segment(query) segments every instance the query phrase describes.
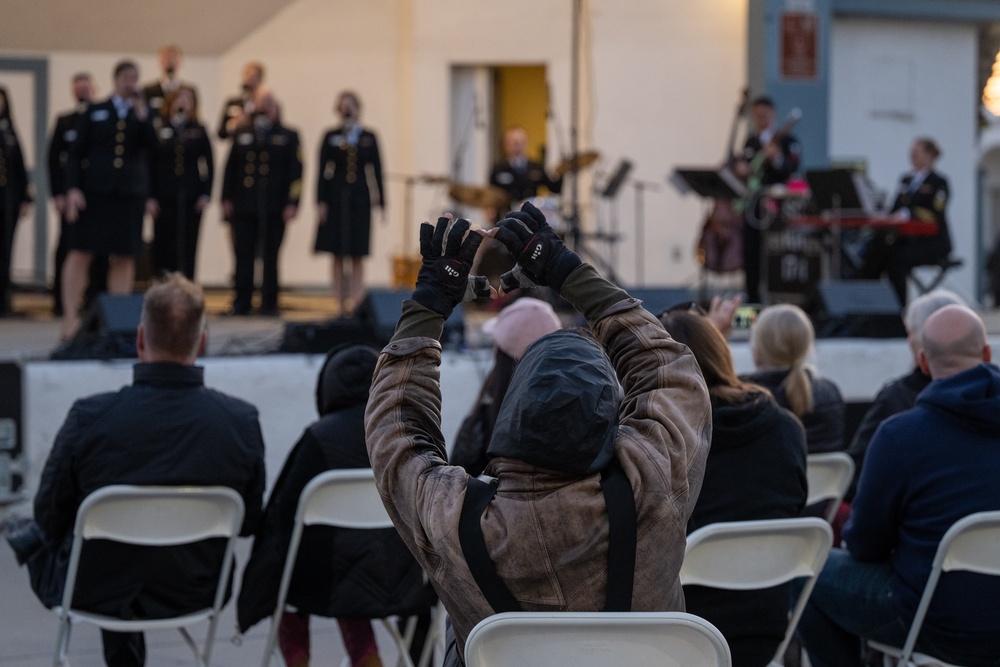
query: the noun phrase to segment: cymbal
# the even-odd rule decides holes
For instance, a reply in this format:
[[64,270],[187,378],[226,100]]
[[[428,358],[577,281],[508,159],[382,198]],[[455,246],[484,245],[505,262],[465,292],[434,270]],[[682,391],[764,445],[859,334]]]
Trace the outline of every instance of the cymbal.
[[417,176],[416,178],[422,183],[439,185],[440,184],[446,184],[450,182],[450,180],[448,176],[424,173]]
[[564,159],[554,168],[557,175],[562,176],[573,171],[578,171],[588,167],[600,159],[600,152],[593,150],[591,151],[582,151],[575,156],[571,156]]
[[511,197],[503,190],[492,185],[480,186],[456,183],[451,183],[449,187],[449,195],[456,201],[462,204],[482,208],[488,208],[501,209],[508,205]]

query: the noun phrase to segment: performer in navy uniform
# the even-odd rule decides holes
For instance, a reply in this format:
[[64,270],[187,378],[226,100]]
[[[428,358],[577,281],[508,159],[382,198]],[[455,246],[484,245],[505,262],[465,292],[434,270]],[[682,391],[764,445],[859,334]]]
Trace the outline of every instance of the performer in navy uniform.
[[19,218],[26,214],[31,198],[28,179],[22,152],[11,117],[7,92],[5,88],[0,87],[0,228],[3,232],[3,245],[0,249],[0,318],[11,313],[11,284],[10,279],[12,260],[14,232]]
[[[49,144],[48,153],[48,165],[49,187],[53,202],[60,216],[60,232],[54,256],[53,313],[60,318],[63,314],[62,297],[62,270],[68,250],[66,239],[66,190],[65,175],[71,148],[78,137],[78,128],[92,100],[95,88],[90,73],[82,72],[73,76],[71,84],[73,97],[76,103],[75,109],[58,116]],[[89,302],[96,294],[107,289],[107,256],[102,254],[94,257],[91,263],[85,301]]]
[[109,254],[108,291],[113,294],[129,294],[133,287],[136,255],[141,245],[142,224],[149,192],[149,154],[156,148],[157,140],[146,105],[138,87],[138,68],[132,61],[122,61],[114,69],[114,94],[108,100],[90,105],[80,124],[78,140],[72,145],[66,171],[67,254],[63,271],[63,314],[62,338],[69,339],[79,327],[79,310],[86,285],[88,270],[95,253]]
[[[751,105],[752,132],[746,139],[742,159],[733,164],[735,173],[742,178],[748,180],[748,188],[757,190],[767,186],[784,183],[796,172],[799,166],[801,149],[798,141],[790,132],[777,136],[776,116],[774,103],[769,97],[761,96],[754,99]],[[748,207],[744,210],[743,239],[743,259],[747,298],[747,303],[762,303],[760,290],[762,238],[760,219],[755,192],[748,192]],[[764,150],[764,158],[754,174],[751,167],[755,157]]]
[[524,129],[517,127],[506,130],[504,137],[504,158],[493,166],[489,180],[490,184],[507,192],[512,202],[535,197],[538,193],[538,189],[543,186],[554,193],[560,193],[562,184],[561,178],[553,178],[545,169],[543,164],[529,160],[526,153],[527,145],[527,135]]
[[224,176],[222,199],[224,217],[231,223],[234,243],[236,293],[231,312],[236,315],[246,315],[250,313],[254,288],[254,268],[256,251],[259,243],[263,267],[260,314],[277,316],[279,283],[278,258],[286,223],[296,216],[301,190],[302,163],[298,133],[280,124],[278,104],[271,92],[261,89],[255,98],[253,122],[242,126],[235,133]]
[[153,120],[160,140],[153,159],[151,189],[158,208],[154,215],[153,264],[157,273],[181,272],[190,279],[194,279],[197,243],[202,213],[211,196],[214,168],[211,144],[205,127],[199,122],[196,98],[192,89],[184,86],[167,95],[161,113]]
[[178,77],[178,73],[182,60],[182,54],[180,49],[177,45],[171,44],[162,47],[159,52],[159,62],[161,70],[161,75],[159,79],[143,87],[143,94],[148,106],[154,115],[163,114],[165,99],[168,94],[173,93],[183,86],[189,89],[197,104],[197,90],[193,84],[181,81]]
[[937,224],[937,232],[932,236],[898,236],[891,232],[881,232],[870,240],[866,248],[861,274],[864,278],[877,279],[886,274],[902,306],[906,304],[906,280],[911,270],[916,266],[931,264],[948,257],[952,247],[945,211],[949,195],[949,187],[946,179],[934,171],[934,165],[941,152],[936,142],[926,137],[918,137],[912,144],[909,156],[914,171],[902,177],[897,196],[889,213],[898,220],[915,220]]
[[250,62],[244,66],[241,78],[241,94],[227,99],[224,104],[217,132],[217,136],[221,139],[229,139],[235,132],[238,127],[249,122],[253,113],[253,102],[258,89],[262,86],[264,78],[264,66],[258,62]]
[[[314,250],[332,253],[332,288],[334,300],[341,314],[348,315],[360,302],[364,293],[364,258],[370,251],[371,206],[384,209],[385,195],[378,143],[374,133],[362,127],[359,120],[361,104],[356,93],[344,91],[338,97],[335,109],[340,116],[343,124],[325,134],[320,150],[317,195],[319,225]],[[350,272],[345,271],[345,258],[350,258]]]

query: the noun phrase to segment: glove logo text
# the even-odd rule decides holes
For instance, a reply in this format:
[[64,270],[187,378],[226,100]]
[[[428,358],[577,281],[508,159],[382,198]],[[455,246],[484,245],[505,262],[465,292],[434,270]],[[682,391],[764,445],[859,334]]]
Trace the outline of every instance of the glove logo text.
[[453,267],[445,265],[444,269],[446,273],[455,278],[461,277],[459,271]]
[[540,243],[536,245],[536,246],[531,255],[531,260],[537,260],[540,255],[541,255],[542,251],[542,244]]

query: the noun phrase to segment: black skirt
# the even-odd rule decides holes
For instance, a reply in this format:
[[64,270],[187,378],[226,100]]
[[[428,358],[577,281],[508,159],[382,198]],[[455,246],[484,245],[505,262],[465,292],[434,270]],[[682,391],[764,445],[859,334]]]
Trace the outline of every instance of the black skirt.
[[112,194],[92,193],[86,195],[86,208],[82,210],[76,222],[66,226],[66,241],[68,249],[92,253],[125,256],[135,256],[141,247],[142,229],[146,201],[144,197],[130,197]]

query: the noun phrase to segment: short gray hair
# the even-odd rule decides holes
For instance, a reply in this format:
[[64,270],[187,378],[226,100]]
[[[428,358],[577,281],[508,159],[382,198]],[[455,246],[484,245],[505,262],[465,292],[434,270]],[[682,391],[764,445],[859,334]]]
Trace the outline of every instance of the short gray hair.
[[937,289],[916,298],[906,307],[904,315],[904,324],[908,333],[917,334],[931,315],[938,310],[949,305],[967,305],[963,299],[951,291],[942,289]]

